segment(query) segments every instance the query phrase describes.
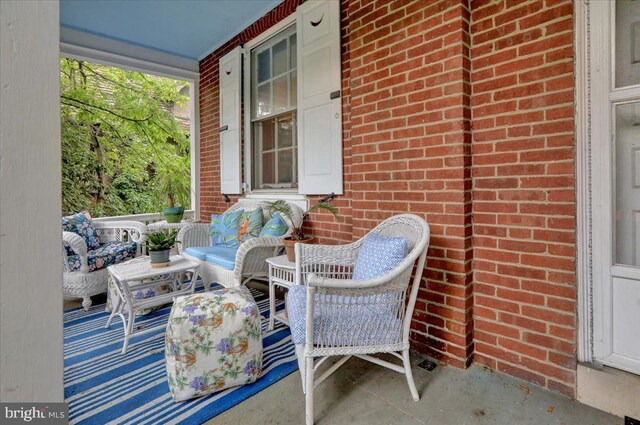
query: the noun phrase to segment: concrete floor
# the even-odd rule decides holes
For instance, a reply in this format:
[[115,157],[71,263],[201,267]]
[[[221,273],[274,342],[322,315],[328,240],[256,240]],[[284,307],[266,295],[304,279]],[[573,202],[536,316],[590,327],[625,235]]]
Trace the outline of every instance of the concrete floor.
[[[417,402],[412,401],[404,376],[381,367],[353,357],[333,375],[315,389],[315,421],[316,425],[399,424],[436,424],[440,425],[487,424],[548,425],[552,424],[577,425],[623,425],[623,419],[585,405],[498,372],[485,371],[477,367],[472,367],[466,371],[439,365],[432,373],[414,366],[414,376],[421,400]],[[304,424],[304,397],[302,392],[300,375],[297,371],[282,380],[209,421],[207,425],[266,424]],[[415,358],[416,364],[421,359]]]

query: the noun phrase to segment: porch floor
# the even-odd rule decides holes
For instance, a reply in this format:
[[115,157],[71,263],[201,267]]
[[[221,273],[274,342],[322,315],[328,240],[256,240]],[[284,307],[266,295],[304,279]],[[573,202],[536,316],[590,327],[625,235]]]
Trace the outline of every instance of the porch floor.
[[[441,425],[482,424],[527,424],[603,425],[624,424],[623,419],[572,400],[568,398],[498,372],[486,371],[474,366],[465,371],[440,365],[432,373],[414,366],[414,376],[421,400],[417,402],[412,401],[404,376],[360,359],[353,358],[315,389],[315,423],[319,425],[394,424],[437,424]],[[283,424],[304,423],[304,397],[301,386],[300,372],[296,372],[209,421],[207,425],[264,424]],[[416,365],[421,359],[415,356],[414,361]]]

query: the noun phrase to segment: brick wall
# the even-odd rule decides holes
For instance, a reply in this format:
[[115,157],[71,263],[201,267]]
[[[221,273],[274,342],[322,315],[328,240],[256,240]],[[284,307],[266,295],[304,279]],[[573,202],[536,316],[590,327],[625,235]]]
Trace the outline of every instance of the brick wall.
[[575,328],[576,324],[574,126],[573,10],[571,0],[499,1],[478,0],[471,3],[472,71],[473,180],[475,329],[475,361],[560,392],[573,396],[575,384]]
[[[431,224],[432,238],[411,332],[412,347],[455,366],[464,367],[473,360],[572,396],[575,364],[575,314],[573,132],[572,2],[435,0],[397,1],[342,0],[342,67],[344,194],[334,200],[342,216],[336,221],[326,213],[314,214],[306,227],[323,243],[339,243],[359,238],[386,216],[409,211],[424,217]],[[286,1],[201,62],[201,145],[202,217],[226,209],[219,190],[217,60],[230,49],[249,40],[293,11],[301,1]]]

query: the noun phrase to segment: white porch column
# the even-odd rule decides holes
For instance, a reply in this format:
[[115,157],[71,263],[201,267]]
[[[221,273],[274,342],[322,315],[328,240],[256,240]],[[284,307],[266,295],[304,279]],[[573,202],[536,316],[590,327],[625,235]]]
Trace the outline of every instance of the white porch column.
[[0,400],[5,402],[20,401],[63,402],[62,289],[61,233],[61,170],[59,84],[59,1],[4,1],[0,3],[0,280]]

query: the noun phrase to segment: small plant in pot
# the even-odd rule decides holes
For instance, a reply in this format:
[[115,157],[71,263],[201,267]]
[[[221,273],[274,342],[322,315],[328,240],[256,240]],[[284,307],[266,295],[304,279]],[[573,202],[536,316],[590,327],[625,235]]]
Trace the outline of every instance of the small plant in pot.
[[[314,237],[309,235],[305,235],[303,231],[303,223],[310,213],[321,209],[329,211],[336,219],[339,215],[336,207],[327,201],[321,201],[304,211],[299,226],[293,226],[290,236],[285,237],[283,241],[287,255],[289,261],[295,261],[295,252],[294,247],[296,243],[308,244],[313,242]],[[287,218],[289,222],[294,223],[293,217],[294,215],[290,204],[282,200],[272,202],[268,202],[270,214],[279,213]]]
[[168,232],[160,231],[151,233],[147,235],[148,239],[148,244],[147,246],[150,258],[151,266],[155,268],[166,267],[169,263],[171,249],[176,245],[177,232],[173,230]]
[[167,194],[167,201],[168,207],[161,212],[168,223],[179,223],[182,219],[184,214],[186,202],[185,202],[188,198],[190,191],[189,187],[185,184],[184,179],[177,178],[175,173],[170,170],[164,170],[159,179],[161,191]]

